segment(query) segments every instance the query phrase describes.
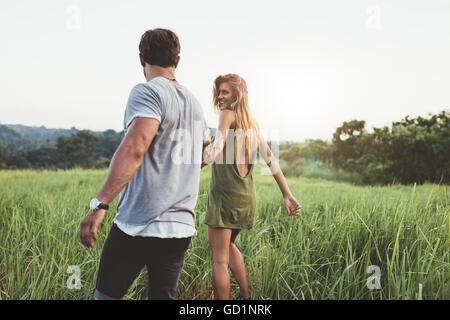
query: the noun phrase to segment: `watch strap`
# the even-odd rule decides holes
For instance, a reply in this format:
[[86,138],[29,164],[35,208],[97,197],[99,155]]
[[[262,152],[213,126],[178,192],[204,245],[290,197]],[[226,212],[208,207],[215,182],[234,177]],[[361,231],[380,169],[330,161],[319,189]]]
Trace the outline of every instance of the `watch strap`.
[[99,210],[100,209],[108,210],[109,209],[109,205],[103,203],[99,203],[98,206]]

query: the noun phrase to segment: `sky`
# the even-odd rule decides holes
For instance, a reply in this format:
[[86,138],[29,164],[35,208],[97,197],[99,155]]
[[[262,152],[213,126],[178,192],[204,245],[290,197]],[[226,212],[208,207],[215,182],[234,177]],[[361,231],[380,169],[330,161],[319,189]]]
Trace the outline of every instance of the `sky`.
[[167,28],[177,33],[181,43],[181,59],[175,75],[178,81],[192,92],[201,103],[209,126],[218,127],[218,115],[212,108],[212,82],[219,74],[234,73],[241,75],[247,81],[251,112],[268,140],[303,141],[307,139],[322,139],[330,141],[333,133],[344,121],[365,120],[367,129],[388,125],[405,117],[427,116],[450,108],[450,0],[386,0],[234,1],[193,0],[185,1],[23,1],[17,0],[0,3],[0,124],[19,124],[52,128],[75,128],[102,131],[107,129],[122,130],[124,111],[130,90],[135,84],[146,82],[138,57],[138,46],[141,35],[148,29]]

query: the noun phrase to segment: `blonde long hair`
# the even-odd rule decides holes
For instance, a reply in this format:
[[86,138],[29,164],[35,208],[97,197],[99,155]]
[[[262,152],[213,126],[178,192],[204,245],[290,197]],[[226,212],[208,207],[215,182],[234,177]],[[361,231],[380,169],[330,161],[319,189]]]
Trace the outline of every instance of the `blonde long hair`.
[[235,112],[237,119],[236,118],[237,125],[236,129],[242,129],[243,134],[245,134],[245,155],[249,156],[257,150],[259,142],[260,130],[258,124],[252,116],[250,112],[248,100],[248,92],[245,80],[237,74],[228,74],[219,76],[214,80],[213,97],[213,104],[214,108],[220,111],[219,98],[218,100],[220,83],[226,82],[231,86],[235,100],[230,106],[230,109]]

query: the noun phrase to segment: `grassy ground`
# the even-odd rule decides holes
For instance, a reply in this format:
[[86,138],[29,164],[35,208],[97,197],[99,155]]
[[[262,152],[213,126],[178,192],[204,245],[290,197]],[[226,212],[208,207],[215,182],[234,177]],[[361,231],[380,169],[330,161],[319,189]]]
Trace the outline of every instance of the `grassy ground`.
[[[277,184],[271,176],[260,175],[255,169],[255,179],[257,194],[257,215],[253,229],[240,234],[236,243],[243,254],[254,299],[450,299],[449,244],[450,222],[449,187],[430,184],[415,186],[360,187],[341,182],[304,178],[288,178],[290,188],[303,207],[300,216],[295,220],[287,216]],[[66,171],[0,171],[0,299],[91,299],[103,243],[113,221],[117,199],[113,203],[99,232],[99,239],[93,250],[84,249],[78,239],[78,225],[88,209],[89,200],[95,195],[106,175],[106,170],[77,170]],[[203,222],[209,184],[209,169],[203,171],[196,210],[198,235],[194,237],[187,253],[179,284],[181,299],[213,299],[211,268],[206,226]],[[147,273],[143,270],[126,295],[125,299],[145,299],[147,295]],[[372,290],[367,287],[367,280],[374,274],[366,269],[372,265],[379,266],[381,288]],[[68,289],[68,283],[73,275],[67,271],[72,264],[80,267],[81,289]],[[232,277],[232,298],[237,297],[239,291]]]

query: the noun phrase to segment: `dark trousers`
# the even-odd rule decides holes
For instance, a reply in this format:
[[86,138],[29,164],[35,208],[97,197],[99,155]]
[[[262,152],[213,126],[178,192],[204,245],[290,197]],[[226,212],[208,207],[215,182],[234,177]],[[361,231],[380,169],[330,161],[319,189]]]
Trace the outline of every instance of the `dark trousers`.
[[131,236],[123,232],[114,223],[103,246],[94,296],[100,299],[121,299],[125,294],[144,266],[147,266],[149,281],[148,294],[148,298],[152,300],[174,300],[178,299],[178,280],[184,261],[184,257],[190,242],[191,238],[173,238],[167,239],[152,237]]

